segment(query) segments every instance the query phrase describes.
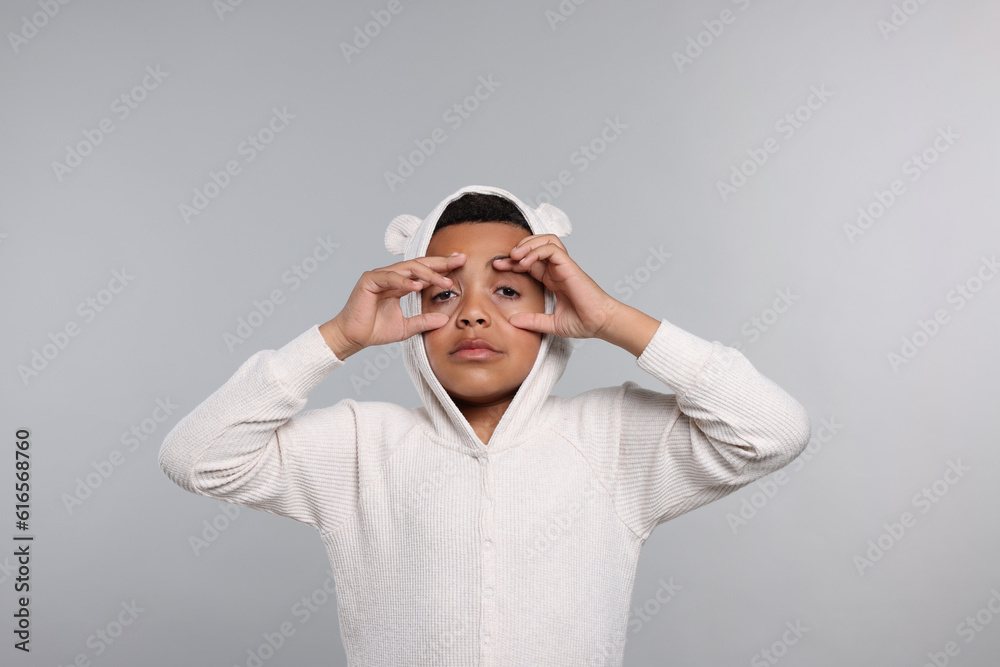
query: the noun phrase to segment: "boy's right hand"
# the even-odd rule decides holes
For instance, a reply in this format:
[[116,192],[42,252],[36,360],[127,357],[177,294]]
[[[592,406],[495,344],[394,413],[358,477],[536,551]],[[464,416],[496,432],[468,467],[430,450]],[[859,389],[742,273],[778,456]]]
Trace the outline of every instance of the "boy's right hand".
[[347,303],[337,316],[320,326],[320,331],[336,356],[342,360],[366,347],[387,344],[407,339],[416,334],[441,327],[448,322],[448,316],[442,313],[426,313],[408,318],[403,316],[399,299],[412,291],[422,290],[433,284],[445,290],[453,285],[452,280],[444,275],[464,263],[466,255],[458,254],[450,256],[428,256],[403,261],[384,267],[364,272],[352,292]]

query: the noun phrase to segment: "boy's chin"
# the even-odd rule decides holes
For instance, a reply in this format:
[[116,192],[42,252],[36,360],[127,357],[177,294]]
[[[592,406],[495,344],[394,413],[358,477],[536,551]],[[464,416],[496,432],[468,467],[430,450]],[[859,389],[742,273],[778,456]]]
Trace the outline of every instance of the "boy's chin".
[[479,391],[477,387],[462,388],[450,387],[445,387],[446,392],[456,404],[473,405],[481,405],[485,406],[493,404],[505,398],[511,398],[521,386],[519,385],[508,392],[498,393],[494,391],[488,392]]

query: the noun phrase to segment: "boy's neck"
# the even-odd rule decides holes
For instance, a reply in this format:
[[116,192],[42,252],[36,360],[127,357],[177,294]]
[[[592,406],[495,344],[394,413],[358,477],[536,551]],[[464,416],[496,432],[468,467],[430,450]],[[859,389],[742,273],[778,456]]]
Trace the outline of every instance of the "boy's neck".
[[456,406],[470,424],[478,437],[484,444],[488,444],[493,432],[509,406],[513,397],[508,397],[499,402],[487,405],[474,405],[461,402],[456,400]]

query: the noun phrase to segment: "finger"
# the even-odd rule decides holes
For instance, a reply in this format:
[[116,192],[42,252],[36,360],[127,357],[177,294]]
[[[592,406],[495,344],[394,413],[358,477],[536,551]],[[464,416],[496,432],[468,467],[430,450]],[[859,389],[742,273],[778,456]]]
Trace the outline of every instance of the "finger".
[[381,269],[387,271],[395,271],[405,275],[410,279],[421,282],[421,289],[432,284],[436,284],[442,287],[448,287],[452,285],[452,280],[444,275],[464,263],[466,256],[462,254],[447,256],[428,256],[397,263]]
[[[545,246],[558,247],[553,244],[546,243],[527,244],[516,246],[509,252],[509,258],[495,260],[495,265],[498,270],[509,270],[519,272],[526,272],[532,261],[525,261],[532,251]],[[496,262],[501,262],[497,266]],[[563,248],[560,244],[559,248]]]
[[523,267],[520,267],[517,261],[508,257],[504,258],[495,259],[493,266],[498,270],[507,270],[514,271],[519,269],[528,270]]
[[523,273],[531,272],[531,263],[527,262],[522,263],[521,260],[506,258],[494,260],[494,267],[498,270],[508,270],[512,272]]
[[546,248],[557,249],[562,249],[562,247],[551,243],[542,243],[528,244],[521,246],[515,246],[509,254],[515,266],[519,266],[526,267],[531,265],[534,260],[527,259],[540,249]]
[[439,328],[448,323],[449,317],[443,313],[424,313],[407,318],[404,318],[405,336],[406,338],[422,332]]
[[422,290],[424,287],[423,283],[413,280],[398,272],[385,270],[386,271],[375,271],[371,272],[371,280],[376,288],[373,292],[386,292],[399,290],[405,293],[418,290]]
[[563,256],[568,259],[568,255],[562,247],[550,243],[546,243],[537,246],[526,252],[517,262],[517,266],[527,269],[540,260],[553,260],[557,263],[562,263]]
[[425,256],[399,263],[399,265],[409,265],[415,263],[423,265],[440,272],[447,272],[462,265],[466,261],[467,257],[464,253],[453,254],[455,255],[443,256]]
[[465,262],[466,256],[463,254],[447,256],[425,256],[399,262],[389,265],[372,269],[375,271],[398,271],[409,268],[416,264],[426,266],[437,271],[449,271]]
[[400,267],[399,272],[404,274],[411,279],[421,282],[426,286],[433,284],[446,288],[451,286],[453,282],[452,279],[422,263],[414,261],[404,267]]
[[515,246],[510,254],[513,258],[518,259],[527,252],[541,245],[548,243],[555,245],[565,250],[565,246],[555,234],[544,234],[542,235],[529,236],[520,240]]
[[537,332],[554,334],[554,316],[551,314],[537,313],[515,313],[508,318],[508,322],[514,326],[519,328]]

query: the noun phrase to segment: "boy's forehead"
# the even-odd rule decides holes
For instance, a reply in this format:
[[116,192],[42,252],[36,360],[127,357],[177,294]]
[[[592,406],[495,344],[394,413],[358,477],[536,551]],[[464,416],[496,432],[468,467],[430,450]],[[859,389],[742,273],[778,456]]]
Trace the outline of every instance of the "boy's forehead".
[[447,249],[443,254],[448,254],[453,250],[469,253],[495,254],[508,252],[524,237],[530,235],[527,230],[503,223],[460,223],[443,228],[435,232],[430,240],[426,254],[431,255],[440,254]]

